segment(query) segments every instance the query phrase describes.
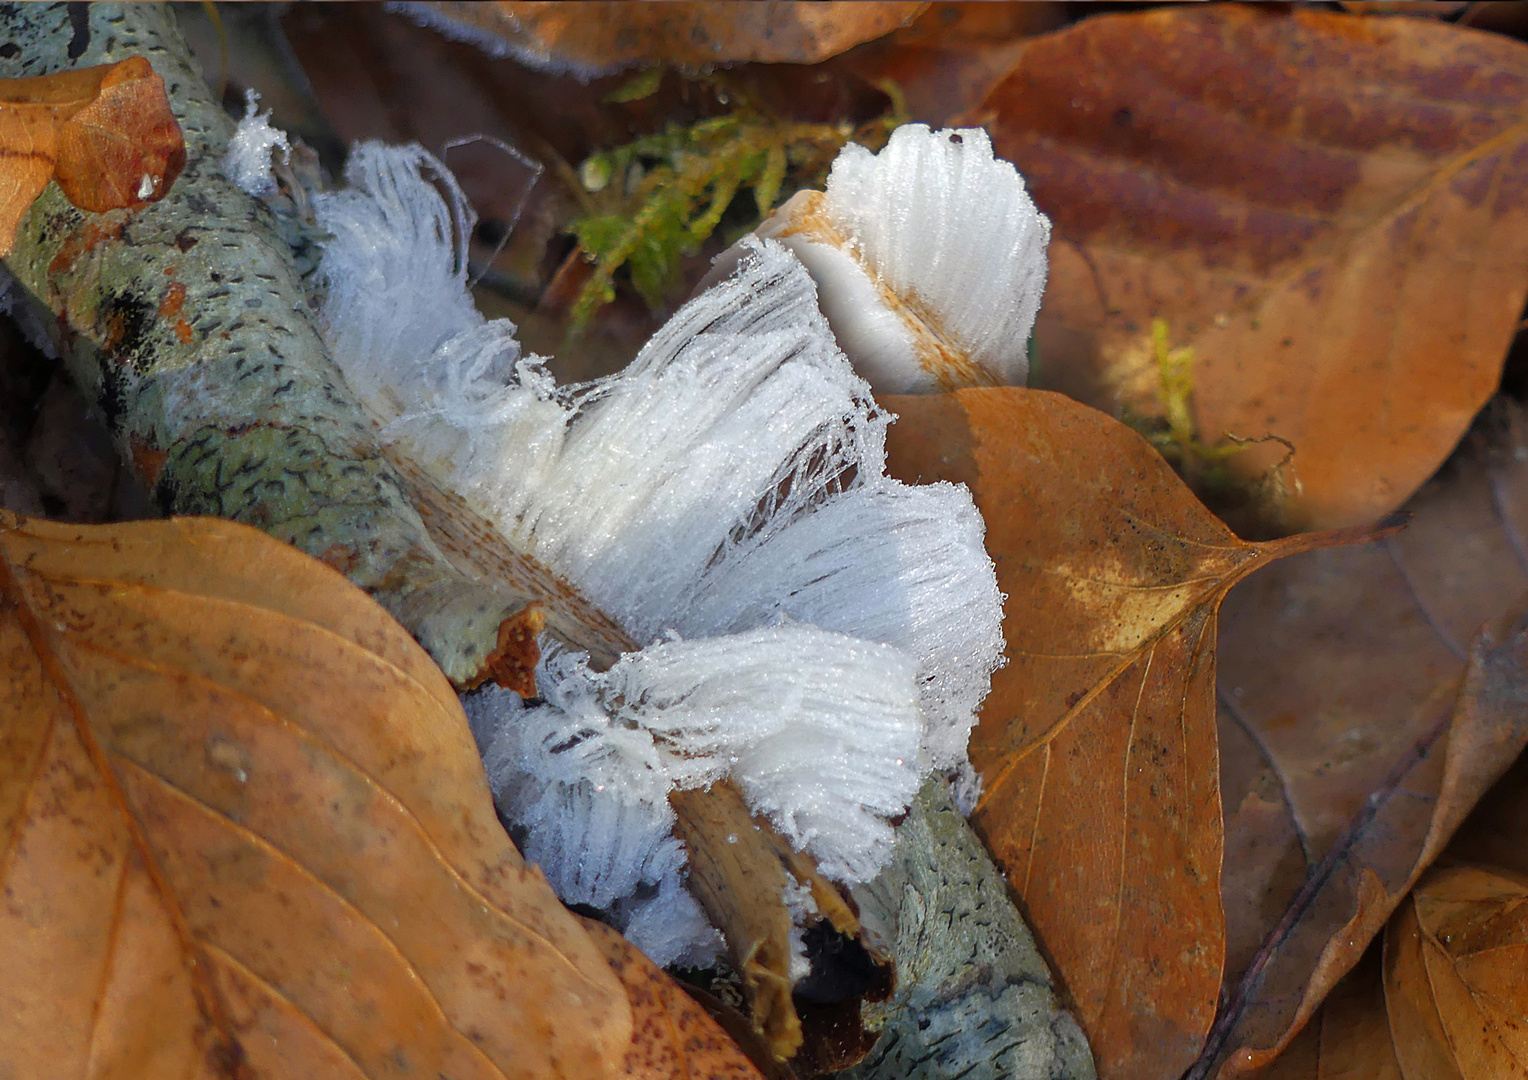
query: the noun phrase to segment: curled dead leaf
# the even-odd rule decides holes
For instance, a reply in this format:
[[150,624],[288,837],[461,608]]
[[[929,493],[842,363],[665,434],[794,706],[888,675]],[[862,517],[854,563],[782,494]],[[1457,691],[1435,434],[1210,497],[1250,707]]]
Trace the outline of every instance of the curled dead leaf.
[[1257,567],[1290,553],[1363,535],[1308,535],[1262,545],[1241,542],[1197,501],[1145,439],[1103,414],[1054,393],[991,387],[925,398],[886,398],[883,404],[901,416],[887,437],[892,473],[905,480],[966,482],[987,522],[987,540],[1004,594],[1008,666],[998,672],[971,742],[971,756],[986,785],[972,820],[1022,900],[1031,924],[1069,989],[1103,1078],[1174,1078],[1195,1059],[1215,1011],[1225,941],[1219,886],[1221,835],[1214,697],[1216,613],[1229,588]]
[[1258,1075],[1259,1080],[1403,1080],[1395,1054],[1386,1012],[1381,952],[1377,941],[1348,975],[1333,989],[1312,1021],[1279,1059]]
[[[1428,20],[1364,18],[1320,11],[1227,4],[1178,6],[1098,17],[1023,43],[1010,74],[968,118],[990,124],[997,151],[1017,165],[1055,227],[1050,280],[1037,331],[1039,382],[1111,410],[1158,413],[1151,320],[1166,319],[1175,344],[1194,348],[1195,409],[1201,438],[1279,436],[1294,445],[1294,456],[1267,491],[1264,525],[1287,529],[1355,524],[1398,507],[1442,462],[1495,387],[1528,290],[1528,46],[1507,38]],[[1286,449],[1270,442],[1246,447],[1226,464],[1249,482],[1277,468]]]
[[910,22],[928,5],[922,2],[824,3],[774,2],[740,5],[676,2],[653,5],[613,2],[584,3],[572,8],[559,3],[502,1],[495,3],[414,3],[403,6],[422,21],[448,27],[500,53],[507,52],[536,66],[594,74],[608,73],[628,66],[661,64],[700,65],[745,61],[812,64]]
[[146,1075],[394,1076],[412,1072],[480,1078],[617,1075],[632,1031],[626,995],[602,955],[535,870],[525,867],[497,821],[466,721],[443,674],[399,625],[337,573],[248,527],[203,518],[97,527],[0,518],[0,784],[0,1071],[19,1075]]
[[170,109],[163,82],[143,57],[132,57],[116,63],[37,77],[0,80],[0,248],[0,255],[8,254],[20,219],[50,179],[56,179],[67,198],[82,209],[94,212],[133,207],[162,198],[186,163],[185,149],[179,125]]
[[1408,897],[1387,929],[1385,943],[1385,996],[1396,1057],[1406,1080],[1500,1080],[1527,1075],[1528,1022],[1523,1018],[1524,971],[1528,969],[1528,879],[1509,871],[1460,866],[1432,871]]
[[[1313,553],[1285,561],[1233,592],[1224,607],[1220,651],[1221,742],[1227,825],[1224,899],[1228,922],[1227,996],[1195,1076],[1253,1074],[1282,1052],[1363,950],[1484,792],[1528,742],[1528,636],[1520,619],[1528,606],[1528,576],[1519,557],[1519,540],[1528,521],[1528,433],[1519,408],[1502,404],[1489,439],[1484,432],[1410,503],[1411,525],[1380,544]],[[1498,861],[1484,845],[1493,825],[1489,815],[1460,834],[1468,857]]]
[[633,1009],[633,1037],[625,1059],[623,1076],[636,1080],[762,1080],[761,1074],[715,1020],[677,984],[611,927],[583,918],[584,927],[622,983]]

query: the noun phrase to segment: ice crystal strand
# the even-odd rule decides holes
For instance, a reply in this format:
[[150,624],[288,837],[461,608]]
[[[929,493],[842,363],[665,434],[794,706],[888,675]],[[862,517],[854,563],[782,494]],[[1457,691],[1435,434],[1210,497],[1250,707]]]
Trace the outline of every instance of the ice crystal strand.
[[533,631],[540,615],[518,590],[475,583],[452,568],[429,537],[312,326],[289,252],[272,229],[270,215],[224,176],[223,159],[232,126],[199,76],[165,4],[90,4],[86,21],[77,31],[64,5],[13,5],[0,18],[5,40],[19,47],[10,59],[0,59],[0,77],[32,76],[143,55],[163,78],[187,142],[188,165],[165,199],[142,209],[90,216],[74,208],[50,185],[23,220],[8,267],[47,327],[76,384],[103,411],[120,448],[167,513],[219,515],[252,524],[336,566],[378,598],[415,633],[454,679],[471,682],[494,656],[506,656],[500,627]]
[[851,143],[835,160],[825,192],[799,192],[759,227],[758,236],[780,239],[802,260],[819,286],[821,305],[840,344],[862,376],[880,393],[922,393],[973,385],[1022,384],[1027,374],[1027,341],[1045,285],[1049,221],[1038,213],[1013,165],[994,157],[989,137],[980,129],[932,131],[923,124],[900,126],[879,155]]

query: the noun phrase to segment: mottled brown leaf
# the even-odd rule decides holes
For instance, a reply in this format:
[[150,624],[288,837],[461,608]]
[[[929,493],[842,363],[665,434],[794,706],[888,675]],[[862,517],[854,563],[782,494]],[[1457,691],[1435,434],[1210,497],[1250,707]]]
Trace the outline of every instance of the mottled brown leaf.
[[1528,1076],[1528,879],[1510,872],[1461,866],[1431,871],[1417,886],[1388,926],[1385,941],[1385,995],[1395,1052],[1406,1080],[1508,1080]]
[[583,919],[585,929],[617,975],[633,1008],[632,1039],[620,1075],[635,1080],[762,1080],[762,1076],[715,1020],[667,975],[613,929],[594,920]]
[[[1197,423],[1203,438],[1279,436],[1294,445],[1294,457],[1262,491],[1265,527],[1292,529],[1359,523],[1398,507],[1437,468],[1493,391],[1528,288],[1528,46],[1514,40],[1429,20],[1366,18],[1310,9],[1227,4],[1177,6],[1094,18],[1024,44],[1010,75],[970,117],[991,124],[997,151],[1017,165],[1055,226],[1050,282],[1037,327],[1038,381],[1110,410],[1159,411],[1151,320],[1166,319],[1173,344],[1194,347]],[[1250,447],[1228,462],[1243,478],[1261,478],[1285,457],[1285,447],[1272,441]]]
[[0,80],[0,255],[8,254],[20,219],[50,179],[56,179],[67,198],[82,209],[96,212],[136,206],[162,198],[185,164],[185,149],[178,124],[170,109],[162,80],[142,57],[132,57],[119,63],[30,78]]
[[663,64],[700,65],[742,61],[812,64],[911,21],[928,5],[921,2],[854,2],[802,3],[767,0],[759,3],[718,5],[684,0],[659,4],[605,0],[569,5],[541,0],[502,0],[496,3],[433,3],[408,5],[429,21],[447,22],[538,66],[603,73],[630,66]]
[[887,407],[901,416],[888,437],[891,472],[906,481],[952,480],[968,484],[987,523],[987,540],[1004,594],[1008,665],[996,674],[970,752],[986,784],[973,821],[1021,899],[1037,936],[1067,984],[1103,1078],[1175,1078],[1196,1057],[1213,1015],[1221,977],[1224,937],[1219,888],[1221,836],[1214,698],[1216,613],[1229,587],[1265,562],[1334,538],[1301,537],[1263,545],[1241,542],[1194,498],[1146,440],[1108,416],[1053,393],[996,387],[936,396],[886,398]]
[[[1528,436],[1516,407],[1502,407],[1493,437],[1482,435],[1408,505],[1414,516],[1408,528],[1378,544],[1297,556],[1234,590],[1223,609],[1220,655],[1221,747],[1227,830],[1224,890],[1228,942],[1227,1001],[1195,1076],[1249,1072],[1267,1063],[1304,1024],[1485,791],[1528,741],[1528,642],[1519,619],[1528,606],[1528,567],[1523,558],[1528,506]],[[1466,841],[1484,825],[1460,833]]]
[[87,528],[21,520],[0,516],[0,956],[0,1074],[20,1076],[524,1077],[617,1075],[631,1037],[631,1009],[604,957],[535,871],[525,866],[497,821],[466,721],[443,674],[399,625],[343,577],[254,529],[205,518]]
[[1272,1066],[1258,1074],[1258,1080],[1403,1080],[1399,1065],[1396,1060],[1386,1013],[1380,942],[1374,942],[1351,972],[1334,988],[1315,1017]]

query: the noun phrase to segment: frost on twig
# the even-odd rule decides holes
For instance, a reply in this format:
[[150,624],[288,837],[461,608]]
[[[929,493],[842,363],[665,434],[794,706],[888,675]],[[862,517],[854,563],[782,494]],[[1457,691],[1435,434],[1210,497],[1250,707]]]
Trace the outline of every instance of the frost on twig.
[[[436,187],[445,169],[417,149],[358,146],[347,169],[350,190],[315,199],[320,223],[333,234],[319,267],[323,322],[337,360],[382,426],[384,440],[466,499],[515,547],[560,574],[639,643],[673,633],[687,640],[618,664],[604,679],[622,678],[627,722],[650,730],[688,759],[728,752],[751,803],[844,880],[868,877],[890,851],[890,830],[855,835],[856,805],[890,818],[905,808],[921,771],[964,763],[966,738],[1001,652],[1000,599],[981,541],[983,527],[966,490],[946,484],[909,487],[884,475],[884,416],[838,351],[803,267],[779,246],[755,242],[736,273],[687,305],[659,331],[624,372],[593,383],[557,389],[535,359],[521,356],[511,325],[477,316],[463,288],[466,205],[454,189]],[[827,753],[805,754],[792,769],[776,762],[750,779],[737,739],[762,716],[804,745],[808,727],[784,722],[796,698],[820,692]],[[912,744],[881,738],[888,773],[847,752],[851,734],[907,712],[885,694],[899,683],[915,689]],[[710,706],[711,746],[680,739],[673,724],[725,673],[732,687]],[[889,646],[879,674],[860,683],[848,677],[859,643]],[[768,626],[783,651],[773,660],[759,638],[723,651],[722,640]],[[664,667],[688,682],[662,705],[658,656],[684,656]],[[810,800],[826,811],[809,827],[797,825],[794,805]],[[823,792],[845,792],[844,809],[828,812]]]
[[[908,487],[884,475],[885,417],[837,348],[805,269],[785,248],[755,240],[731,275],[679,310],[623,373],[593,383],[557,388],[536,358],[522,355],[509,323],[484,321],[466,298],[464,246],[471,212],[442,166],[417,148],[362,145],[351,154],[345,190],[313,199],[328,240],[318,270],[321,320],[335,356],[396,453],[493,523],[507,547],[560,575],[626,639],[594,664],[556,656],[538,672],[548,703],[528,712],[502,694],[470,702],[504,810],[567,901],[599,905],[640,945],[663,960],[696,958],[710,934],[687,942],[678,928],[696,926],[671,849],[671,805],[660,800],[725,779],[795,847],[840,881],[866,880],[891,856],[893,828],[928,769],[964,766],[966,738],[1001,652],[1000,599],[969,493],[950,484]],[[772,944],[766,971],[749,967],[757,952],[731,941],[745,976],[786,985],[800,938]],[[673,817],[693,854],[715,846]],[[695,881],[719,923],[724,893]],[[789,890],[789,875],[769,889],[776,908]]]
[[[332,263],[319,274],[328,344],[314,333],[301,287],[269,213],[222,174],[229,125],[193,72],[164,7],[102,4],[90,9],[84,64],[140,52],[165,75],[192,160],[168,199],[143,211],[86,219],[47,194],[27,218],[11,268],[47,321],[76,381],[106,409],[124,451],[167,509],[245,519],[332,562],[384,600],[459,682],[469,682],[505,650],[524,660],[543,613],[560,640],[591,655],[554,654],[542,668],[549,699],[529,707],[493,690],[473,710],[506,807],[542,828],[525,832],[568,893],[605,897],[628,933],[674,958],[704,954],[707,932],[679,881],[699,896],[755,989],[755,1017],[783,1054],[801,1040],[790,996],[806,918],[854,934],[855,914],[799,848],[818,854],[841,878],[867,877],[892,854],[891,825],[929,767],[958,767],[973,713],[1000,654],[996,584],[980,548],[981,522],[961,488],[904,488],[883,476],[884,417],[838,352],[806,272],[779,246],[753,247],[737,275],[682,311],[620,377],[558,389],[506,328],[477,317],[464,289],[465,214],[444,171],[419,156],[360,155],[350,190],[314,204],[342,254],[348,227],[372,237],[371,213],[405,252],[375,244],[366,259]],[[62,8],[36,8],[6,15],[30,74],[67,67],[72,30]],[[631,807],[594,798],[605,774],[619,777]],[[436,543],[406,496],[425,492]],[[344,307],[366,295],[385,306],[373,317]],[[498,671],[499,680],[529,687],[529,671]],[[378,425],[404,474],[376,447]],[[331,367],[330,352],[347,358],[344,380]]]
[[[102,63],[132,52],[146,57],[164,77],[188,143],[189,167],[164,201],[142,211],[85,217],[49,191],[27,215],[10,268],[79,386],[106,414],[122,451],[168,512],[216,514],[250,522],[330,562],[382,600],[460,685],[487,675],[527,692],[543,613],[555,606],[573,644],[627,647],[624,636],[533,561],[517,555],[497,562],[495,576],[483,578],[461,544],[447,554],[433,539],[407,496],[434,491],[431,514],[456,506],[420,473],[404,476],[377,446],[375,421],[358,406],[313,326],[307,300],[272,214],[224,175],[224,155],[232,127],[197,76],[166,6],[101,4],[91,7],[81,36],[63,8],[39,5],[6,10],[6,36],[22,46],[18,60],[1,64],[6,75],[36,74],[73,66],[69,45],[85,43],[78,63]],[[783,873],[772,827],[751,821],[734,787],[724,782],[694,795],[679,816],[692,849],[713,826],[742,839],[728,848],[745,854],[732,871],[708,875],[711,917],[723,922],[750,908],[749,883]],[[853,933],[853,915],[806,859],[791,872],[824,891],[818,905],[845,915],[834,925]],[[788,953],[789,923],[776,886],[769,887],[784,926],[771,926],[758,940],[778,940]],[[787,987],[777,1017],[787,1043],[794,1018]]]
[[223,164],[224,174],[246,193],[258,197],[272,195],[277,191],[277,182],[272,170],[273,155],[279,153],[284,160],[290,157],[291,148],[285,133],[271,126],[269,109],[263,113],[258,112],[258,95],[251,89],[246,92],[246,109],[244,118],[229,141]]

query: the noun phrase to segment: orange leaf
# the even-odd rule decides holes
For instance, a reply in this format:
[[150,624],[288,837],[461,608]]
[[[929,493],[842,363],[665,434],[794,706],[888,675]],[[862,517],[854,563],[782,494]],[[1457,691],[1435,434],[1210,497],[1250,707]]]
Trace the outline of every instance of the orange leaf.
[[[1400,505],[1441,463],[1495,387],[1528,290],[1528,46],[1506,38],[1427,20],[1364,18],[1314,10],[1223,4],[1178,6],[1084,20],[1063,32],[1030,40],[972,119],[990,121],[997,151],[1017,165],[1055,226],[1050,281],[1036,331],[1041,380],[1103,408],[1158,412],[1151,323],[1165,318],[1174,344],[1194,347],[1197,426],[1202,438],[1280,436],[1295,447],[1269,515],[1280,528],[1324,527],[1368,521]],[[1270,441],[1233,456],[1227,464],[1249,479],[1276,468],[1286,449]]]
[[1406,900],[1387,930],[1385,945],[1385,996],[1396,1053],[1405,1080],[1497,1080],[1528,1075],[1528,1021],[1525,1017],[1525,974],[1528,969],[1528,879],[1511,873],[1472,867],[1455,867],[1431,872]]
[[1345,537],[1298,537],[1269,544],[1243,543],[1198,503],[1144,438],[1104,415],[1057,394],[998,387],[931,397],[886,398],[885,405],[902,416],[888,437],[891,472],[903,479],[967,482],[987,523],[987,540],[1004,594],[1008,666],[998,672],[971,743],[971,756],[986,785],[973,820],[1020,896],[1038,937],[1061,971],[1105,1080],[1177,1077],[1196,1055],[1213,1016],[1221,978],[1224,938],[1219,888],[1221,839],[1214,696],[1216,611],[1231,585],[1274,558]]
[[[1219,651],[1222,773],[1227,815],[1223,887],[1229,938],[1225,1003],[1195,1076],[1251,1074],[1279,1052],[1367,945],[1486,789],[1528,742],[1528,634],[1520,620],[1528,603],[1528,577],[1519,546],[1528,517],[1528,429],[1517,406],[1502,406],[1495,438],[1476,440],[1408,504],[1412,523],[1383,543],[1296,556],[1234,590],[1223,608]],[[1454,843],[1484,840],[1490,817],[1463,829]],[[1495,862],[1502,856],[1476,844],[1469,857]]]
[[593,920],[583,919],[584,926],[623,984],[633,1008],[633,1035],[622,1075],[637,1080],[666,1080],[673,1077],[688,1080],[763,1080],[760,1073],[711,1016],[667,975],[613,929]]
[[336,573],[252,528],[204,518],[86,528],[0,517],[0,1018],[0,1072],[7,1075],[599,1077],[616,1074],[630,1041],[630,1012],[620,983],[589,936],[515,851],[495,816],[480,763],[455,694],[428,656],[381,608]]
[[1258,1074],[1258,1080],[1403,1080],[1387,1020],[1380,950],[1377,942],[1333,991],[1311,1023],[1272,1066]]
[[471,31],[474,38],[499,39],[512,53],[563,69],[606,72],[633,65],[703,65],[742,61],[812,64],[912,21],[928,4],[921,2],[903,2],[717,5],[683,0],[656,5],[603,0],[573,6],[542,0],[506,0],[490,4],[433,3],[421,6],[427,19]]
[[32,78],[0,80],[0,256],[8,254],[21,218],[52,177],[57,179],[66,197],[82,209],[95,212],[138,206],[162,198],[186,162],[181,132],[169,105],[162,80],[142,57],[132,57],[118,63]]

